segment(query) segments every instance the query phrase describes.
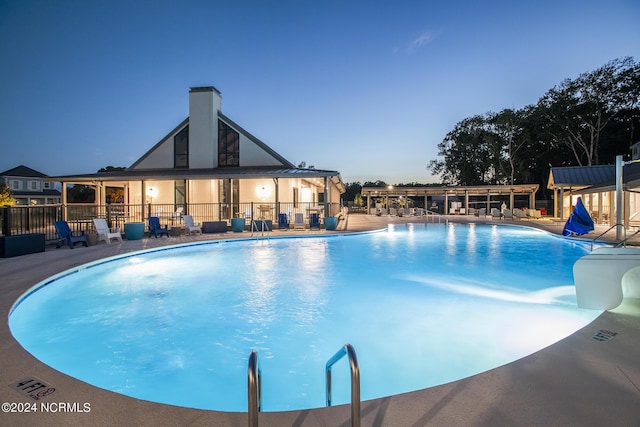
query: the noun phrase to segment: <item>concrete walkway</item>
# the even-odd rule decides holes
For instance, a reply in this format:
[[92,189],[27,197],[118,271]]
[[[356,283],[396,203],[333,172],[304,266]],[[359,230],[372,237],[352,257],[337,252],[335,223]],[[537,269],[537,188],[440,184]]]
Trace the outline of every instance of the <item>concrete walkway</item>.
[[[640,300],[626,300],[621,307],[602,315],[591,324],[569,337],[532,355],[506,365],[460,381],[415,392],[362,402],[362,426],[373,426],[636,426],[640,425]],[[25,351],[12,337],[5,320],[0,327],[0,379],[0,401],[9,403],[0,415],[0,426],[246,426],[248,414],[197,410],[142,401],[97,388],[67,376],[41,363]],[[203,240],[249,237],[249,233],[227,233],[223,235],[185,236],[134,241],[73,249],[49,249],[44,253],[0,260],[0,309],[5,319],[17,298],[33,285],[58,272],[104,257],[171,244]],[[337,407],[275,413],[260,413],[260,426],[350,426],[350,407],[343,405]],[[389,223],[424,221],[410,218],[351,215],[339,225],[340,232],[361,231],[383,228]],[[29,377],[35,377],[55,388],[55,392],[35,402],[9,386]],[[518,225],[533,226],[559,233],[563,225],[547,221],[520,221]],[[602,343],[591,338],[602,329],[618,333],[610,340]],[[481,221],[473,217],[451,217],[451,221]],[[273,235],[291,235],[293,231],[274,231]],[[318,234],[296,230],[296,234]]]

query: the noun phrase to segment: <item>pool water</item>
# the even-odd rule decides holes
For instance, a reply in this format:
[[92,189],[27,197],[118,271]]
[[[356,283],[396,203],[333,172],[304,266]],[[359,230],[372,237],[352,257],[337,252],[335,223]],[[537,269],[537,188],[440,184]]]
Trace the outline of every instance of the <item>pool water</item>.
[[[247,362],[251,350],[258,350],[262,374],[263,410],[272,411],[322,407],[325,399],[324,364],[344,343],[351,343],[359,356],[362,400],[411,391],[450,382],[503,365],[552,344],[591,322],[600,312],[576,308],[571,265],[588,251],[581,244],[526,227],[448,224],[409,224],[378,232],[353,235],[216,242],[134,254],[81,267],[40,285],[14,305],[9,321],[12,333],[26,350],[55,369],[99,387],[141,399],[189,407],[230,411],[247,411]],[[333,366],[333,404],[349,403],[349,368],[346,358]]]

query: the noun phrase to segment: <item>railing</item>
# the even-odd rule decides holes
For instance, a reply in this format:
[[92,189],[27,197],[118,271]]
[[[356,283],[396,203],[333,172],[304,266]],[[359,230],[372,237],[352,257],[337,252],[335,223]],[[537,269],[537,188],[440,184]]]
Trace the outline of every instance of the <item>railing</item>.
[[626,232],[626,228],[623,224],[617,223],[616,224],[610,227],[605,231],[593,239],[591,241],[591,251],[593,251],[593,247],[595,242],[609,232],[615,228],[617,231],[617,227],[622,227],[624,231],[624,239],[616,244],[618,245],[627,241]]
[[8,236],[35,233],[44,233],[46,240],[52,240],[56,239],[56,233],[52,223],[62,218],[62,210],[60,205],[37,205],[35,206],[8,206],[0,207],[0,235]]
[[253,350],[250,354],[248,365],[248,427],[258,427],[258,413],[262,410],[261,395],[261,372],[258,361],[258,354],[256,350]]
[[637,235],[640,234],[640,230],[637,230],[630,236],[625,237],[625,239],[615,245],[617,247],[626,247],[626,242],[628,241]]
[[425,222],[429,222],[427,220],[428,218],[432,218],[432,222],[435,223],[435,219],[437,216],[438,220],[438,223],[441,223],[442,218],[443,220],[444,218],[445,224],[448,224],[448,219],[446,216],[434,211],[430,210],[426,209],[428,210],[425,210]]
[[53,225],[53,221],[66,220],[73,232],[94,232],[93,218],[105,218],[110,227],[124,229],[124,224],[130,222],[147,222],[148,216],[158,216],[162,225],[180,225],[184,214],[192,215],[195,222],[216,221],[229,221],[233,218],[244,217],[251,221],[255,219],[276,221],[279,213],[287,213],[291,218],[296,213],[302,213],[308,218],[310,213],[318,213],[320,217],[327,216],[335,216],[340,210],[340,205],[336,203],[327,205],[327,212],[323,212],[325,206],[310,202],[300,203],[284,202],[276,203],[254,202],[243,202],[234,204],[222,203],[160,204],[115,204],[99,205],[91,203],[87,204],[45,205],[0,207],[0,235],[8,236],[35,233],[44,233],[47,241],[56,240],[57,236]]
[[349,359],[351,374],[351,423],[352,427],[359,427],[361,423],[360,404],[360,378],[359,367],[355,350],[351,345],[347,343],[327,362],[325,370],[326,374],[326,402],[327,406],[331,406],[331,388],[332,384],[331,379],[331,367],[344,356],[347,355]]

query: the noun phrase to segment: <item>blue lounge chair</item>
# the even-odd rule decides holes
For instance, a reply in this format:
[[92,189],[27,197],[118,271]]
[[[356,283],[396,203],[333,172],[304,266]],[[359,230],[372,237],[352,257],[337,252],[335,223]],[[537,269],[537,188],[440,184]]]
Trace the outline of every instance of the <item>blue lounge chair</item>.
[[279,229],[289,229],[290,227],[290,223],[286,213],[280,213],[278,217],[278,225]]
[[60,248],[65,243],[69,246],[70,250],[74,248],[75,244],[79,242],[83,244],[83,246],[88,247],[87,237],[85,236],[84,231],[81,231],[81,235],[74,236],[74,235],[66,221],[55,221],[54,226],[58,235],[60,236],[60,240],[56,246],[56,248]]
[[160,236],[165,235],[169,238],[169,233],[168,226],[161,227],[158,217],[152,216],[148,218],[149,226],[149,237],[154,236],[156,239],[160,234]]
[[320,229],[320,223],[319,214],[315,213],[311,213],[309,217],[309,229],[316,228]]

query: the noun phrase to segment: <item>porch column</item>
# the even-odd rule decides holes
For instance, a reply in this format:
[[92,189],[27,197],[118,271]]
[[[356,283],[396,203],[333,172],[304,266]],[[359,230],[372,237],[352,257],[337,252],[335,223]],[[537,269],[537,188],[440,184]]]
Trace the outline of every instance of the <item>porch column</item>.
[[274,220],[278,219],[279,222],[280,207],[279,200],[279,179],[277,178],[273,178],[273,180],[275,184],[275,206],[276,204],[275,211],[275,216]]
[[558,204],[559,213],[559,217],[560,219],[564,219],[564,187],[561,187],[560,190]]
[[145,216],[145,210],[146,196],[147,198],[146,191],[146,181],[142,180],[141,183],[141,196],[140,200],[141,206],[140,204],[141,210],[140,208],[141,216],[141,221],[144,222]]
[[61,213],[62,217],[61,219],[66,221],[67,219],[67,208],[66,210],[67,202],[67,183],[63,181],[62,183],[61,181],[61,202],[62,206]]
[[513,188],[510,189],[509,204],[509,209],[512,211],[514,208],[514,193]]
[[529,208],[531,209],[535,209],[535,193],[533,192],[532,191],[529,195]]
[[443,213],[444,215],[448,215],[449,211],[448,204],[448,193],[446,189],[445,188],[444,201],[444,206]]
[[486,209],[486,214],[489,215],[491,214],[491,197],[490,190],[487,190]]
[[468,215],[469,213],[469,197],[468,190],[465,190],[465,214]]
[[602,223],[603,211],[603,206],[604,192],[603,194],[602,192],[598,194],[598,217],[597,219],[598,223]]
[[326,175],[323,179],[324,191],[324,216],[331,216],[330,214],[328,215],[329,192],[328,185],[328,178]]

